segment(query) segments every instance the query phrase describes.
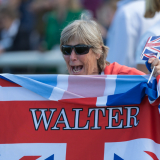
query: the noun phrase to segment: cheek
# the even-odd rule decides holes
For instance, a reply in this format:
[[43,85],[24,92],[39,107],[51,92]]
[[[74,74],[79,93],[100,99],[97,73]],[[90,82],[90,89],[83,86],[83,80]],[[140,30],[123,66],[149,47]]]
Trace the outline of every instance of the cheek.
[[85,70],[86,71],[90,70],[91,66],[92,66],[91,61],[91,57],[86,54],[87,55],[81,55],[81,57],[79,59],[83,65]]
[[69,62],[69,56],[63,55],[63,57],[66,63],[68,64]]
[[83,64],[84,66],[86,64],[88,59],[87,54],[83,54],[85,55],[77,55],[77,60]]

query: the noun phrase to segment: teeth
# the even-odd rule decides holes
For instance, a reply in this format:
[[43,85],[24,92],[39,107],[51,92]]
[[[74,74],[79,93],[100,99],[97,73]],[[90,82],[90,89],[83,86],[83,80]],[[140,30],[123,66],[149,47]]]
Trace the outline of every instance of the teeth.
[[81,71],[82,69],[82,67],[80,66],[74,66],[73,69],[74,72],[77,73]]

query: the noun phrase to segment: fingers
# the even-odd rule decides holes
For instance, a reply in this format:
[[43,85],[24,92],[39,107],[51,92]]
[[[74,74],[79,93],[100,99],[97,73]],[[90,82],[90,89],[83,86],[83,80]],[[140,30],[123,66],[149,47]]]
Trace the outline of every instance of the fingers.
[[151,68],[152,70],[154,66],[159,66],[160,64],[160,60],[157,58],[150,58],[148,61],[148,63],[151,63]]
[[152,63],[156,58],[149,58],[148,61],[148,63]]
[[157,66],[156,65],[154,71],[153,76],[156,77],[159,75],[160,75],[160,65]]
[[155,67],[154,71],[153,76],[158,77],[156,76],[160,75],[160,60],[157,58],[150,58],[148,61],[148,63],[151,63],[151,68],[153,69]]

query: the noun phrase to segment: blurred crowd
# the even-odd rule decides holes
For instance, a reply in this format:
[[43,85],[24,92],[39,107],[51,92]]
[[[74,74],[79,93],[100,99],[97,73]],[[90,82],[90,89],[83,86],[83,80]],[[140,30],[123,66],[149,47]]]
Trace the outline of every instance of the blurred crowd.
[[[74,20],[79,19],[82,13],[98,21],[101,25],[101,29],[103,32],[104,41],[106,38],[106,32],[111,22],[111,20],[116,9],[116,0],[108,1],[110,0],[92,0],[92,4],[89,0],[0,0],[0,53],[9,51],[30,50],[39,50],[41,51],[50,50],[60,43],[60,35],[63,28],[68,24]],[[109,19],[105,18],[109,16]]]
[[[10,51],[29,51],[38,50],[42,52],[51,50],[60,45],[60,35],[63,28],[67,25],[74,20],[79,19],[82,14],[84,14],[88,17],[98,22],[102,35],[105,44],[109,47],[109,51],[107,60],[111,62],[115,61],[123,65],[126,65],[132,67],[137,67],[143,71],[147,72],[145,67],[143,66],[143,62],[139,61],[139,55],[142,51],[146,41],[147,41],[148,37],[146,35],[142,44],[141,40],[145,33],[154,25],[159,22],[160,24],[160,15],[159,10],[157,6],[159,6],[159,0],[121,0],[0,0],[0,54],[6,53]],[[153,35],[160,35],[160,32]],[[151,3],[155,5],[151,5]]]

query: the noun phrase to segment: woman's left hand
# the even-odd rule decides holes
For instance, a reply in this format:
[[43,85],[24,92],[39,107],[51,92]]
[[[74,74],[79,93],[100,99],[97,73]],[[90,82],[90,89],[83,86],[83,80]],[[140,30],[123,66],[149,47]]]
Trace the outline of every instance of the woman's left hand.
[[151,65],[151,69],[153,69],[155,65],[155,67],[153,75],[154,77],[158,77],[156,76],[160,75],[160,60],[157,58],[150,58],[148,61],[148,63],[152,64]]

